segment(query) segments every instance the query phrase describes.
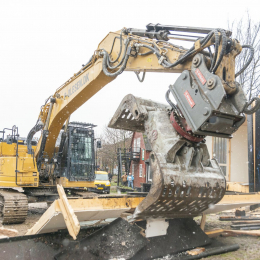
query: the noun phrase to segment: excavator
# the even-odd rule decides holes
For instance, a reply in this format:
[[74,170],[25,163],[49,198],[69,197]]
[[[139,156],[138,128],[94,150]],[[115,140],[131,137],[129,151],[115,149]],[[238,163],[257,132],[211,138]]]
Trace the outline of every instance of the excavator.
[[[245,114],[253,114],[260,106],[259,98],[254,98],[248,101],[242,87],[235,79],[248,67],[253,58],[254,50],[250,45],[241,45],[238,40],[232,39],[230,31],[219,29],[178,26],[155,24],[148,24],[145,29],[125,28],[116,32],[110,32],[100,43],[90,59],[85,65],[50,96],[42,107],[36,124],[29,133],[25,143],[18,141],[18,129],[14,127],[11,135],[0,143],[0,210],[6,223],[16,223],[25,221],[28,205],[27,195],[36,196],[54,192],[56,185],[60,184],[66,189],[95,187],[94,161],[88,163],[86,168],[85,161],[90,158],[79,151],[73,154],[74,160],[69,158],[76,146],[93,147],[93,133],[89,126],[69,130],[69,116],[101,89],[125,71],[134,72],[140,82],[144,81],[146,72],[181,73],[177,80],[170,83],[165,95],[168,105],[129,95],[124,98],[109,124],[110,127],[134,131],[146,132],[152,147],[150,158],[152,181],[151,189],[145,198],[135,209],[134,218],[138,219],[159,218],[191,218],[200,214],[206,209],[220,201],[224,195],[226,187],[225,178],[217,160],[210,158],[205,140],[206,136],[230,138],[245,121]],[[242,69],[235,73],[235,57],[241,53],[242,49],[248,49],[249,56]],[[192,47],[188,49],[175,44],[169,40],[192,41]],[[37,144],[33,144],[33,137],[37,131],[41,131],[41,136]],[[81,143],[72,143],[73,136],[81,136]],[[55,145],[59,134],[61,138],[60,146]],[[22,188],[24,192],[16,191],[17,188]]]

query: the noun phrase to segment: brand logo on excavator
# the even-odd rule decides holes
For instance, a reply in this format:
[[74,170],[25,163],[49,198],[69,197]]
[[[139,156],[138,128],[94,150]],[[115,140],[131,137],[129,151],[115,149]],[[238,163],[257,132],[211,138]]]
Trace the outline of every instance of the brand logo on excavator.
[[[88,73],[80,79],[73,85],[70,88],[69,86],[68,92],[68,96],[70,96],[74,93],[85,84],[89,81],[89,73]],[[66,92],[65,95],[66,97]]]
[[184,95],[185,97],[192,109],[195,105],[195,102],[194,101],[187,90],[186,92],[185,90]]

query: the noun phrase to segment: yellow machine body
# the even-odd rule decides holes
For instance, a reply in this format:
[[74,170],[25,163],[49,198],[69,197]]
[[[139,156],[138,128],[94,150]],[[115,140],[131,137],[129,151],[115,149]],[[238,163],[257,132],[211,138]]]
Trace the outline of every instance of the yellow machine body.
[[[15,143],[9,144],[5,142],[0,142],[0,187],[36,187],[41,186],[39,183],[39,173],[37,169],[36,160],[34,156],[27,153],[27,145],[23,144]],[[69,181],[66,177],[62,177],[57,179],[57,184],[61,184],[65,188],[82,187],[96,187],[95,182],[77,181]],[[18,148],[18,156],[16,159],[17,146]],[[34,151],[37,146],[33,146]],[[54,186],[52,185],[44,185],[47,186]],[[17,171],[17,176],[15,175]]]
[[[9,144],[5,142],[0,142],[0,186],[7,187],[26,187],[30,186],[34,187],[38,187],[39,181],[39,174],[37,169],[35,157],[27,153],[27,146],[23,144],[19,144],[18,140],[18,145],[15,143]],[[15,156],[18,147],[18,157]],[[35,149],[35,146],[32,148]]]
[[80,187],[78,188],[92,187],[96,187],[94,180],[93,182],[89,181],[70,181],[65,177],[60,177],[62,178],[58,178],[56,182],[61,185],[65,188],[75,188]]

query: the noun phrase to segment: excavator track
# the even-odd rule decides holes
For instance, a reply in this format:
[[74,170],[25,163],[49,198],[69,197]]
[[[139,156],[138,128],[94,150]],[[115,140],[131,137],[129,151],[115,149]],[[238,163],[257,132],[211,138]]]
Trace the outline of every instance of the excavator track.
[[27,216],[28,208],[28,201],[27,196],[20,192],[13,190],[0,190],[0,214],[2,222],[2,224],[14,224],[23,223],[25,220]]

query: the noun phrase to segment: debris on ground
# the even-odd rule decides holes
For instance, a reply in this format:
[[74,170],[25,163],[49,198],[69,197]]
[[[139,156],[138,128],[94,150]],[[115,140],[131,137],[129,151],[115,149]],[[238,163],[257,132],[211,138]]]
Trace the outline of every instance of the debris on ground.
[[[239,245],[240,249],[236,251],[227,253],[220,255],[212,256],[202,259],[219,260],[242,259],[256,259],[259,254],[259,241],[260,241],[258,236],[253,236],[253,233],[260,232],[260,230],[252,232],[253,231],[235,230],[230,230],[230,224],[241,224],[254,221],[258,222],[260,220],[250,220],[254,217],[259,217],[256,215],[260,215],[260,209],[254,212],[250,212],[250,216],[246,216],[246,220],[240,219],[234,220],[235,211],[229,212],[224,212],[220,214],[212,214],[208,215],[206,220],[205,227],[206,232],[209,237],[215,237],[216,239],[224,244],[233,244],[235,243]],[[32,227],[40,218],[43,210],[47,208],[47,203],[29,203],[29,209],[28,216],[24,224],[18,224],[6,225],[2,228],[14,229],[18,231],[18,234],[15,236],[22,236],[26,233],[28,229]],[[186,250],[185,252],[179,253],[178,257],[188,256]],[[166,253],[164,259],[173,259],[173,256]],[[201,217],[196,217],[195,219],[198,225],[200,225]],[[219,221],[219,216],[226,217],[225,221]],[[123,247],[127,246],[127,243],[124,245],[125,240],[121,240],[121,246]],[[79,234],[82,240],[82,235],[85,234],[83,230],[81,235],[79,232]],[[245,235],[237,234],[242,231]],[[200,257],[205,257],[203,252]],[[68,234],[71,244],[73,243]],[[88,234],[92,234],[91,229]],[[223,232],[225,236],[220,236]],[[227,216],[231,220],[227,220]],[[225,233],[225,231],[229,231],[229,233]]]
[[18,231],[16,229],[12,229],[1,227],[0,228],[0,238],[13,237],[18,235]]
[[198,255],[205,251],[205,248],[199,247],[200,248],[196,248],[192,250],[187,251],[185,252],[189,255]]

